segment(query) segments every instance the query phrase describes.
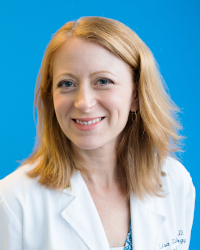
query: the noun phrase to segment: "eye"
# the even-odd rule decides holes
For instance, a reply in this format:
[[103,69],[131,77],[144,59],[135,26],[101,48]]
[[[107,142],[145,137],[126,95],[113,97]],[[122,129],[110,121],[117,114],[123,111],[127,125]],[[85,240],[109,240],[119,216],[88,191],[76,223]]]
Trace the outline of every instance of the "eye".
[[68,87],[73,87],[74,85],[74,83],[68,80],[63,80],[59,82],[57,86],[58,88],[63,87],[70,88]]
[[105,78],[104,78],[102,78],[98,80],[97,83],[97,84],[102,85],[114,84],[112,83],[114,82],[109,79]]

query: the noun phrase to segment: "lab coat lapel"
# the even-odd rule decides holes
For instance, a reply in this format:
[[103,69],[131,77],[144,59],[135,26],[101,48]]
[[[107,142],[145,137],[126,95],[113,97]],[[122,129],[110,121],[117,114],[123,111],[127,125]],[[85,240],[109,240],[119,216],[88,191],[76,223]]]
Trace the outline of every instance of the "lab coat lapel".
[[71,179],[70,184],[71,182],[72,189],[68,188],[63,191],[67,194],[74,197],[70,204],[63,210],[61,214],[64,219],[68,222],[77,233],[91,250],[110,250],[109,245],[98,213],[94,203],[85,183],[80,173],[76,172]]
[[141,201],[133,195],[132,193],[130,197],[131,215],[132,238],[132,245],[134,250],[144,250],[149,249],[153,250],[157,249],[158,244],[161,231],[162,228],[166,219],[166,217],[156,212],[156,198],[149,198],[148,201],[144,202]]

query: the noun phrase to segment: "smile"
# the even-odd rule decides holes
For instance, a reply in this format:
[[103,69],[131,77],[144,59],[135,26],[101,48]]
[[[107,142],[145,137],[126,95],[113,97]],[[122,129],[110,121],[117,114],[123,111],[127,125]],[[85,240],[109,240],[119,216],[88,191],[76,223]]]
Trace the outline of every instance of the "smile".
[[103,117],[99,118],[98,118],[86,121],[84,120],[72,119],[77,123],[83,125],[89,125],[97,123],[103,119],[105,118]]

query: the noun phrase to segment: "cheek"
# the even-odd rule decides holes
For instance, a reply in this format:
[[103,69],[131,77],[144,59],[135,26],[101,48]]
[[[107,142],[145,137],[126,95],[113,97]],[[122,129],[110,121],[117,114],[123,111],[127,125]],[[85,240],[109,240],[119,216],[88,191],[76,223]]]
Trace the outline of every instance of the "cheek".
[[128,116],[128,115],[130,111],[132,99],[132,89],[124,91],[123,89],[119,89],[118,91],[114,91],[107,96],[106,99],[104,96],[104,102],[105,104],[111,112],[115,112],[119,114],[117,115],[124,117]]
[[69,108],[70,107],[69,102],[66,98],[65,96],[55,96],[53,99],[55,112],[58,119],[61,115],[61,117],[66,114]]

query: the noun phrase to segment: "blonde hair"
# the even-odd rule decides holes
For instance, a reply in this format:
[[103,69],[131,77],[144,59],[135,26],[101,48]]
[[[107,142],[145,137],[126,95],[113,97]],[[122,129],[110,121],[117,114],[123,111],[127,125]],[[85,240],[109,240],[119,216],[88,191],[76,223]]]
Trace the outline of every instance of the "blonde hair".
[[83,174],[86,170],[75,157],[71,148],[71,144],[69,140],[62,131],[57,121],[54,109],[52,93],[52,67],[54,52],[66,41],[72,37],[76,37],[99,44],[127,63],[132,68],[134,85],[137,90],[139,102],[139,109],[135,118],[130,116],[124,129],[121,134],[120,142],[117,148],[117,165],[122,185],[123,190],[128,196],[131,190],[142,199],[147,194],[160,196],[162,191],[161,178],[162,174],[162,164],[167,156],[177,150],[177,140],[181,138],[177,133],[179,126],[174,118],[177,108],[170,99],[164,89],[153,55],[149,49],[134,31],[118,21],[101,17],[82,17],[77,22],[73,21],[67,23],[58,30],[50,41],[43,58],[37,81],[35,92],[35,102],[38,112],[38,118],[37,137],[35,149],[31,156],[24,163],[33,163],[39,159],[39,163],[35,168],[28,172],[28,176],[32,178],[38,177],[39,183],[49,188],[58,189],[64,189],[70,184],[70,180],[74,171],[79,169]]

